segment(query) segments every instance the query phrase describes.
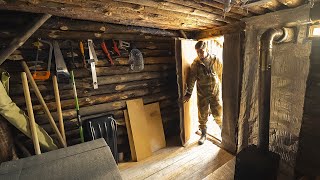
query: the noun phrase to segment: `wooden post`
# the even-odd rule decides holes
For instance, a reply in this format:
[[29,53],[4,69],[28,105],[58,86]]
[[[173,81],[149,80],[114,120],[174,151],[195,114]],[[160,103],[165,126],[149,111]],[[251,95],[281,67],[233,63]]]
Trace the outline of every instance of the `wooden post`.
[[54,75],[53,77],[52,75],[53,85],[54,91],[56,104],[58,117],[59,123],[60,132],[65,142],[66,142],[66,138],[65,133],[63,117],[62,112],[60,99],[59,90],[57,79],[56,75]]
[[26,73],[30,83],[40,103],[41,104],[44,111],[52,127],[58,138],[60,144],[64,147],[66,147],[66,143],[63,138],[57,127],[53,118],[42,96],[36,84],[28,67],[25,61],[22,61],[21,63],[23,68]]
[[31,99],[30,94],[27,77],[25,72],[22,72],[21,75],[24,92],[26,103],[29,119],[29,125],[32,137],[33,144],[34,146],[36,156],[37,155],[41,154],[40,146],[37,133],[36,125],[33,112]]
[[44,23],[47,22],[45,21],[51,17],[51,15],[49,14],[43,14],[39,19],[35,21],[35,22],[26,32],[19,35],[4,49],[0,52],[0,65],[17,49],[24,44],[27,39]]

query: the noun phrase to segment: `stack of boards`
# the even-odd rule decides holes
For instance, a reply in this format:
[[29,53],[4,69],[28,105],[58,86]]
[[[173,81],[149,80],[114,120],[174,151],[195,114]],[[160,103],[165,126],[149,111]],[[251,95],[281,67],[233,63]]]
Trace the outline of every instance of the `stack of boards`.
[[156,103],[144,105],[142,99],[137,99],[133,100],[126,101],[127,105],[127,110],[124,110],[124,113],[127,130],[130,147],[132,159],[134,161],[140,161],[146,158],[151,156],[153,152],[165,147],[166,145],[162,121],[159,104],[158,102]]

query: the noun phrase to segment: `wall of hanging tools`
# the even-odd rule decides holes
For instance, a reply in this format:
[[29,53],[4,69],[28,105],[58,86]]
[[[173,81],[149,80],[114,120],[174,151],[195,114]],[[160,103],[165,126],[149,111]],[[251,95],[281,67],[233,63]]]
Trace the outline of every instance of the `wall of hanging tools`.
[[[118,151],[125,153],[130,152],[123,112],[126,107],[126,100],[142,98],[145,104],[159,102],[166,137],[178,135],[179,131],[179,119],[177,97],[174,46],[175,31],[158,31],[154,29],[105,24],[101,23],[52,17],[21,47],[9,58],[25,60],[52,115],[58,125],[58,115],[52,79],[53,75],[57,75],[62,113],[67,144],[72,145],[81,143],[78,122],[78,114],[84,119],[101,114],[113,114],[118,124]],[[22,109],[27,110],[20,75],[23,70],[19,62],[6,60],[0,67],[6,69],[10,74],[10,97]],[[56,137],[32,89],[30,89],[33,108],[36,122],[44,128],[52,137]],[[7,31],[11,33],[0,33],[0,48],[5,47],[15,35],[14,31]],[[33,149],[32,141],[17,130],[17,136],[32,153]],[[129,56],[134,59],[133,49],[138,50],[143,59],[138,65],[129,61]],[[73,73],[79,108],[75,108],[75,96],[73,83],[70,77]],[[11,24],[18,23],[19,18],[10,20]]]

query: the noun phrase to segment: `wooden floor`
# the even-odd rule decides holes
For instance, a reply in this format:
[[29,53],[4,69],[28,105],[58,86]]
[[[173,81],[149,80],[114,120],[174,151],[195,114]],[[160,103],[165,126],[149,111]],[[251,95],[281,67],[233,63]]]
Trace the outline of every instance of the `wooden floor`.
[[203,179],[212,174],[213,172],[233,158],[234,156],[223,150],[209,141],[207,141],[202,145],[200,146],[195,143],[185,148],[176,146],[166,148],[155,152],[153,156],[147,159],[140,162],[134,162],[120,163],[119,167],[121,175],[124,180],[129,179],[176,179]]

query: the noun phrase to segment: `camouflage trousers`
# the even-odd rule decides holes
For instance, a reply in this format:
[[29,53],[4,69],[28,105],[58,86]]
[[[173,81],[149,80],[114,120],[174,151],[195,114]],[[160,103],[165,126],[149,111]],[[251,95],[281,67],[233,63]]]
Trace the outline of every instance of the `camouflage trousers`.
[[214,87],[209,87],[197,88],[198,92],[197,101],[198,106],[198,110],[199,128],[202,129],[206,129],[206,124],[208,120],[208,116],[210,112],[213,116],[217,124],[221,127],[222,123],[222,99],[220,87],[221,86],[217,85]]

